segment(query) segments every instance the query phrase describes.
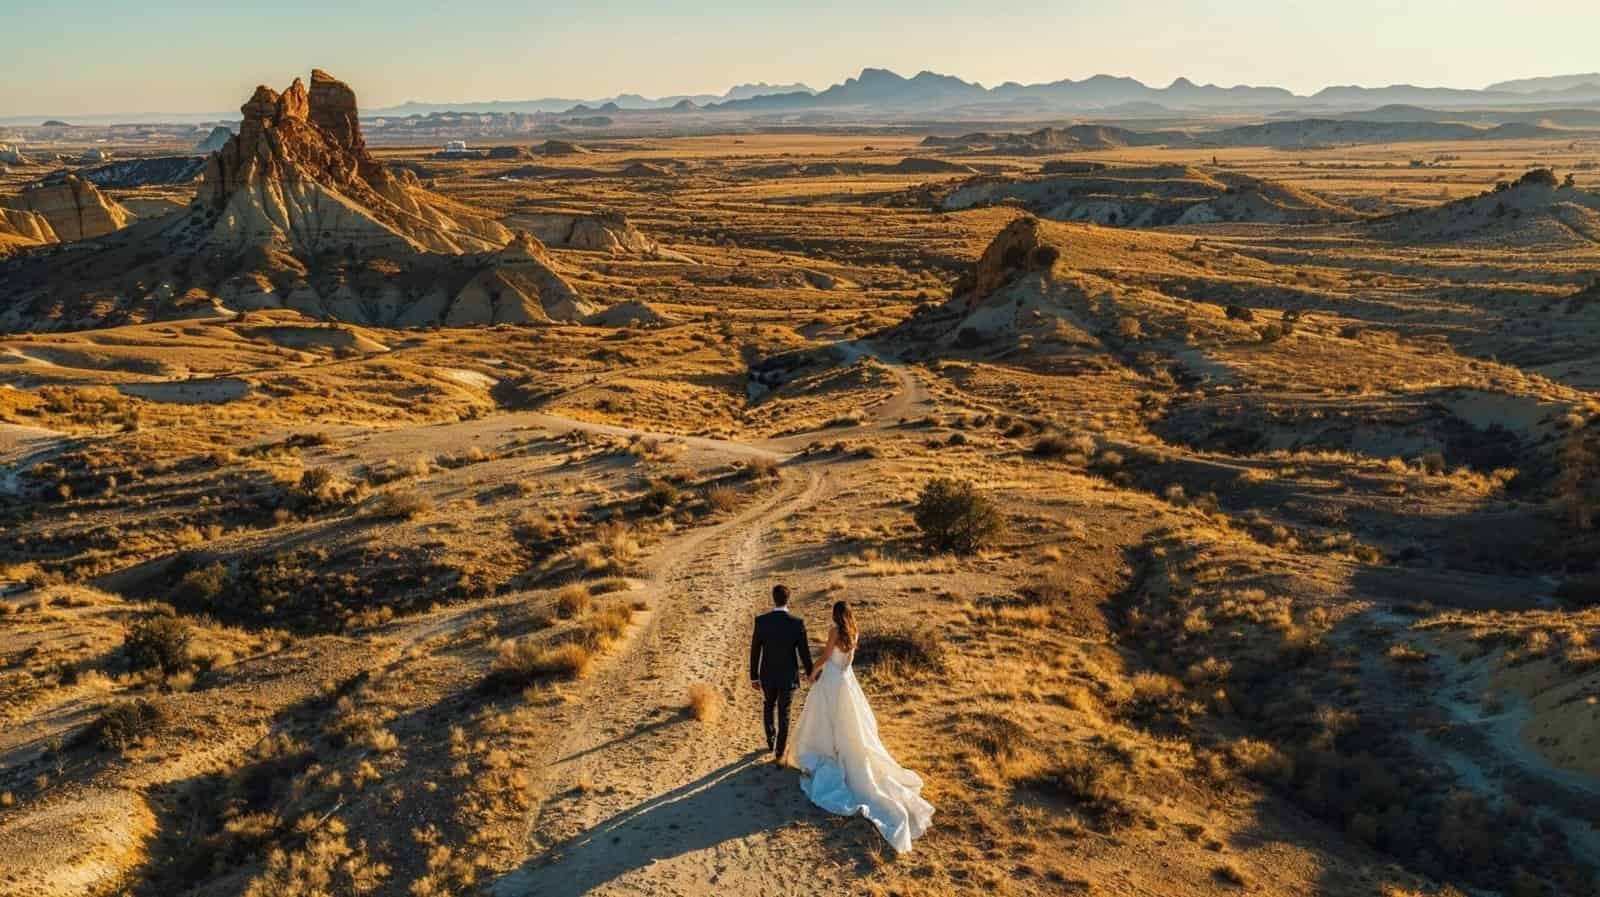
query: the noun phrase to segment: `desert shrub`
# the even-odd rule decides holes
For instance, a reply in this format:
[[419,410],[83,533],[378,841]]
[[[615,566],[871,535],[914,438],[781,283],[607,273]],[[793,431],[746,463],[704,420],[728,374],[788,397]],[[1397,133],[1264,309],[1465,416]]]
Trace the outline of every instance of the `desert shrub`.
[[499,567],[455,564],[369,545],[350,549],[336,555],[320,545],[267,554],[238,556],[232,569],[217,565],[187,571],[168,596],[172,604],[186,613],[206,614],[231,625],[284,628],[302,632],[325,632],[376,621],[373,613],[405,613],[443,601],[476,598],[490,593],[513,572]]
[[640,547],[635,535],[629,527],[619,521],[613,521],[596,528],[593,541],[579,547],[575,553],[576,558],[586,570],[592,573],[626,573],[639,555]]
[[574,633],[574,640],[593,652],[603,651],[623,635],[632,619],[632,609],[626,606],[615,605],[597,610],[584,619],[583,623]]
[[641,502],[642,506],[649,511],[658,513],[670,509],[680,501],[681,494],[677,487],[667,480],[662,478],[655,478],[650,481]]
[[1294,778],[1293,760],[1269,742],[1245,738],[1234,742],[1228,748],[1228,755],[1232,762],[1247,776],[1258,781],[1280,786],[1288,785]]
[[1065,436],[1058,434],[1049,434],[1038,439],[1032,448],[1032,454],[1039,457],[1050,458],[1058,458],[1068,454],[1072,451],[1070,442]]
[[573,617],[581,614],[589,609],[591,601],[591,593],[587,587],[577,583],[573,583],[561,589],[557,596],[556,602],[558,613],[563,617]]
[[558,645],[541,645],[525,639],[507,641],[501,645],[484,683],[485,689],[492,692],[507,692],[516,691],[550,678],[578,678],[586,673],[593,660],[593,653],[581,644],[570,642]]
[[1230,320],[1238,321],[1246,323],[1252,323],[1255,319],[1254,312],[1249,308],[1237,305],[1229,304],[1225,311],[1226,317]]
[[304,508],[327,508],[339,505],[356,495],[358,489],[337,476],[334,471],[326,467],[315,467],[305,469],[291,493],[294,503]]
[[101,747],[108,750],[125,751],[164,728],[170,720],[170,712],[165,703],[157,699],[138,698],[113,704],[104,711],[93,728],[94,737]]
[[1193,702],[1187,696],[1185,686],[1174,677],[1155,672],[1141,672],[1132,676],[1131,691],[1126,707],[1129,716],[1144,725],[1155,726],[1174,723],[1180,725],[1186,724],[1196,709]]
[[388,866],[371,858],[364,842],[358,841],[353,845],[346,839],[347,829],[341,820],[333,817],[309,835],[303,848],[291,851],[276,847],[268,853],[263,869],[243,893],[245,897],[291,897],[295,895],[345,895],[349,897],[363,897],[374,892],[390,877],[391,871]]
[[188,669],[191,665],[189,650],[191,635],[189,624],[176,616],[158,615],[134,622],[124,638],[123,649],[133,670],[159,669],[162,674],[170,676]]
[[595,581],[589,584],[589,591],[591,595],[601,595],[630,590],[631,586],[628,580],[620,577],[612,577]]
[[1032,452],[1035,456],[1044,457],[1080,456],[1086,461],[1098,449],[1094,437],[1087,434],[1072,436],[1056,433],[1052,433],[1041,437],[1032,448]]
[[1514,182],[1512,186],[1532,185],[1553,188],[1557,187],[1559,181],[1553,170],[1549,168],[1535,168],[1526,172]]
[[719,485],[708,488],[705,492],[705,497],[708,504],[713,508],[720,511],[731,511],[737,506],[739,494],[736,490],[728,486]]
[[854,658],[854,665],[865,673],[912,677],[920,673],[935,673],[947,669],[949,650],[934,630],[926,628],[898,628],[885,631],[865,632],[861,634]]
[[229,570],[223,563],[218,562],[189,571],[182,578],[173,593],[172,600],[179,607],[198,610],[208,607],[220,597],[229,583]]
[[432,500],[422,493],[413,490],[393,489],[379,494],[371,505],[370,516],[376,519],[412,519],[432,511],[434,506]]
[[330,743],[337,747],[360,745],[372,747],[381,746],[395,738],[385,727],[393,715],[379,707],[359,705],[354,696],[347,694],[340,697],[336,703],[334,711],[326,720],[324,732]]
[[704,722],[714,722],[720,716],[723,706],[722,695],[712,686],[703,682],[696,682],[689,686],[687,694],[687,711],[694,719]]
[[749,459],[745,462],[743,468],[745,475],[751,479],[776,479],[779,475],[778,465],[775,460],[763,457]]
[[970,554],[991,543],[1004,532],[1004,521],[997,507],[989,500],[978,493],[971,482],[937,477],[924,485],[913,511],[914,520],[930,545],[936,550]]

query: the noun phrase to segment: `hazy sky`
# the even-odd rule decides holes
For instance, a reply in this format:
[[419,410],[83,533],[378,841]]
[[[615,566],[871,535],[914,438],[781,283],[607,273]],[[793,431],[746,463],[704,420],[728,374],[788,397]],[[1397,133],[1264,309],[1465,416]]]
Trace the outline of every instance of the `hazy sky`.
[[241,3],[191,0],[0,0],[0,115],[234,111],[257,82],[279,87],[317,65],[352,83],[366,108],[408,100],[459,101],[554,96],[592,98],[630,90],[652,95],[720,92],[734,83],[761,80],[830,85],[870,65],[910,75],[925,68],[992,85],[1007,80],[1037,82],[1111,72],[1162,86],[1181,74],[1199,82],[1277,84],[1304,94],[1329,84],[1416,84],[1473,87],[1508,78],[1600,70],[1600,3],[1595,0],[1244,0],[1206,3],[1169,0],[863,0],[792,2],[704,0],[675,6],[636,0],[520,4],[501,0],[281,0]]

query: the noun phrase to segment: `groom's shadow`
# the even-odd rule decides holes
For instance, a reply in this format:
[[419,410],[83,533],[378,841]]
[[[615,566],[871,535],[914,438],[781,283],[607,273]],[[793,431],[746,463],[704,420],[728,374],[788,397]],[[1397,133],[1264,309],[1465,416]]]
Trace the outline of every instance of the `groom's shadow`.
[[794,770],[776,769],[752,754],[679,788],[657,796],[616,815],[534,857],[490,886],[490,893],[497,895],[538,895],[542,897],[580,897],[636,869],[760,833],[798,824],[820,825],[833,818],[802,798]]

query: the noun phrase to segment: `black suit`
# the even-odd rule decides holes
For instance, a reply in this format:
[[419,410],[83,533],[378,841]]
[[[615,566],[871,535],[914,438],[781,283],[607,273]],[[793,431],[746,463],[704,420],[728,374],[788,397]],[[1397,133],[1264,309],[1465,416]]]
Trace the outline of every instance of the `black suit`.
[[805,625],[801,619],[780,608],[756,617],[750,648],[750,680],[761,684],[764,699],[763,720],[768,747],[781,757],[786,747],[792,696],[799,683],[799,672],[802,667],[808,676],[813,672],[813,665]]

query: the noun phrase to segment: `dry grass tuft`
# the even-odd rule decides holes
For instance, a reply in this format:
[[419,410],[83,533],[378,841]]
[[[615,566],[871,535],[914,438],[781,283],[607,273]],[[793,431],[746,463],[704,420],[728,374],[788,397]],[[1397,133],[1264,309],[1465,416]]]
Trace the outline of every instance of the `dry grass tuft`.
[[721,715],[724,703],[721,694],[712,686],[703,682],[696,682],[689,686],[687,696],[687,708],[689,715],[700,722],[715,722]]
[[506,692],[519,690],[549,678],[579,678],[586,674],[594,658],[591,650],[576,641],[553,646],[536,644],[530,640],[513,640],[502,643],[484,685],[491,691]]
[[402,489],[393,489],[379,494],[371,504],[370,516],[376,519],[413,519],[433,511],[434,503],[425,495],[414,490]]
[[587,611],[591,605],[591,590],[580,583],[572,583],[562,588],[557,595],[556,604],[558,612],[561,617],[568,618],[578,616]]

